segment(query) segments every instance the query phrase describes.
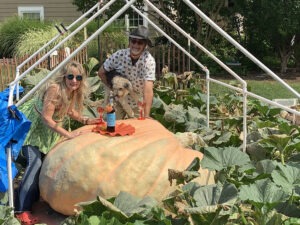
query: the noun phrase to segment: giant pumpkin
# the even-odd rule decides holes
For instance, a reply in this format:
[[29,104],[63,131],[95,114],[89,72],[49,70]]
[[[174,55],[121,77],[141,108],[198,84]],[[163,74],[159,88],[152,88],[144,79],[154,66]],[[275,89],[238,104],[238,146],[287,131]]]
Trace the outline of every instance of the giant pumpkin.
[[[135,132],[133,135],[112,137],[99,134],[91,131],[95,126],[90,125],[77,129],[84,134],[73,139],[64,141],[56,145],[48,154],[43,163],[40,174],[40,180],[39,185],[42,198],[55,210],[66,215],[70,215],[74,214],[75,204],[84,201],[95,200],[98,195],[107,198],[115,196],[121,191],[125,191],[139,197],[150,196],[160,201],[170,193],[174,188],[168,180],[168,169],[183,170],[187,168],[195,157],[203,158],[200,152],[182,147],[177,138],[157,121],[150,119],[142,120],[130,119],[118,122],[128,124],[135,128]],[[201,184],[209,184],[213,183],[213,176],[209,174],[207,170],[200,169],[201,177],[197,180]]]

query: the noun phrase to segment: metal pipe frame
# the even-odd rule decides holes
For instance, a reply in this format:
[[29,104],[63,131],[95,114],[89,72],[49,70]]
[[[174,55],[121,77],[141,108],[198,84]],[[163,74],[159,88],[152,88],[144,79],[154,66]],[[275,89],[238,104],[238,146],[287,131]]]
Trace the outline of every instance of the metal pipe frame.
[[189,7],[203,19],[212,27],[239,50],[252,61],[268,74],[289,90],[299,98],[300,98],[300,94],[279,77],[272,71],[255,57],[246,49],[242,46],[229,35],[223,30],[215,23],[200,10],[189,0],[183,0]]
[[[236,78],[243,86],[243,90],[247,91],[247,83],[226,65],[214,55],[210,52],[203,46],[200,44],[193,38],[175,23],[171,20],[163,13],[148,0],[144,0],[150,7],[168,22],[182,34],[190,41],[194,44],[215,61],[228,72]],[[209,127],[210,115],[210,99],[209,101],[210,95],[210,75],[209,71],[205,66],[201,66],[202,69],[206,72],[207,90],[207,127]],[[243,151],[246,151],[246,145],[247,125],[246,127],[247,121],[247,116],[246,118],[247,110],[247,95],[243,92],[244,99],[243,112],[244,116],[243,127],[243,135],[245,136],[243,139]],[[182,50],[185,54],[191,57],[190,53],[184,50]],[[203,65],[199,62],[193,57],[193,61],[195,61],[196,60],[198,65]],[[139,10],[134,7],[135,6],[130,6],[137,11]],[[160,30],[160,28],[158,28],[155,24],[155,28]],[[163,32],[161,32],[165,36],[167,35]],[[178,45],[175,41],[177,47],[179,46]],[[141,14],[141,11],[137,13]],[[145,19],[149,20],[151,19],[147,18]],[[179,48],[182,49],[181,45]],[[167,38],[170,40],[168,36]],[[151,24],[153,24],[152,21]]]
[[[75,51],[70,54],[70,56],[65,59],[53,70],[44,78],[41,80],[39,84],[34,87],[18,102],[16,104],[17,107],[24,103],[31,95],[53,75],[58,72],[60,68],[66,64],[70,60],[68,59],[72,58],[87,45],[90,41],[94,39],[104,30],[116,19],[125,11],[129,8],[131,4],[132,4],[137,0],[131,0],[123,6],[120,10],[107,21],[94,33],[78,47]],[[117,0],[112,0],[109,2],[113,2]]]
[[[63,32],[58,34],[45,44],[39,49],[29,57],[25,60],[19,65],[16,68],[16,78],[18,78],[20,74],[20,68],[21,68],[28,62],[41,52],[43,50],[50,45],[61,36],[67,32]],[[83,19],[88,15],[97,7],[98,7],[99,3],[97,3],[97,4],[81,16],[66,28],[68,30]],[[18,89],[19,83],[17,83],[16,93],[16,97],[18,101],[19,99],[19,87]]]
[[[66,64],[70,58],[72,58],[82,49],[92,40],[95,38],[105,29],[117,18],[133,4],[136,0],[131,0],[126,4],[113,16],[107,21],[91,36],[86,40],[73,52],[52,71],[43,79],[42,79],[38,85],[37,85],[26,94],[20,101],[16,103],[16,106],[19,106],[27,100],[34,92],[57,72],[58,72],[60,68]],[[7,167],[9,178],[9,204],[13,209],[13,183],[12,178],[11,157],[11,147],[7,147],[6,149],[7,153]],[[16,81],[9,87],[14,89],[15,83],[18,81]],[[110,3],[114,2],[116,0],[111,0]],[[21,76],[17,79],[21,79],[22,77]],[[12,213],[14,213],[14,210],[12,210]],[[12,95],[13,93],[13,89],[12,90]]]
[[13,104],[13,90],[17,82],[18,82],[28,73],[33,69],[40,63],[43,61],[52,53],[63,44],[76,34],[89,23],[95,18],[99,15],[103,13],[109,6],[113,4],[116,0],[111,0],[102,8],[96,13],[93,15],[67,36],[59,43],[50,50],[43,56],[38,60],[24,72],[12,82],[9,84],[10,88],[9,99],[8,104],[9,102],[9,106]]
[[[300,116],[300,112],[247,91],[247,83],[226,65],[201,45],[194,39],[153,5],[149,0],[144,0],[148,5],[181,33],[190,41],[203,51],[234,77],[243,84],[243,88],[238,88],[220,81],[210,78],[209,70],[163,31],[146,16],[135,7],[132,4],[137,0],[126,0],[126,4],[113,16],[107,21],[92,35],[86,40],[82,44],[43,79],[20,100],[15,104],[18,106],[25,102],[31,95],[63,66],[80,51],[92,40],[95,38],[126,10],[130,7],[134,9],[139,14],[144,18],[155,28],[176,46],[205,71],[206,75],[208,95],[207,96],[207,125],[209,128],[209,105],[210,81],[220,84],[229,88],[243,93],[243,126],[244,134],[243,149],[245,152],[246,146],[247,122],[246,118],[247,100],[247,96],[253,97],[272,105],[279,107]],[[300,98],[299,93],[293,89],[276,75],[231,37],[209,18],[188,0],[182,0],[193,10],[211,26],[237,48],[267,73]],[[17,77],[9,86],[10,88],[8,106],[13,105],[13,91],[18,82],[31,70],[48,56],[56,49],[82,29],[88,23],[114,3],[117,0],[111,0],[95,14],[64,39],[39,60],[28,69],[20,76],[19,75],[20,68],[26,63],[24,62],[19,66],[17,68]],[[9,198],[10,206],[13,207],[13,198],[12,181],[11,177],[12,173],[11,166],[11,147],[7,147],[7,164],[9,179]],[[29,58],[27,60],[29,60],[57,39],[61,35],[57,35]],[[100,1],[95,6],[68,27],[68,29],[71,27],[97,7],[99,7]]]
[[152,26],[168,39],[171,42],[178,48],[187,55],[197,64],[201,67],[203,71],[206,71],[207,69],[208,68],[203,65],[187,51],[182,47],[173,39],[160,28],[147,17],[139,10],[134,6],[131,6],[131,8],[135,11],[141,16],[146,19],[151,26]]

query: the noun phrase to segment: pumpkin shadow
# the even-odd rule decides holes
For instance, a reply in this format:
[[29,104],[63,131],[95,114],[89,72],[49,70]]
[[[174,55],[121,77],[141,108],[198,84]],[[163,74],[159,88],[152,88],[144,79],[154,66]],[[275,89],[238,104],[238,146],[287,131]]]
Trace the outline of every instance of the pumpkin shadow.
[[34,204],[32,210],[32,215],[38,217],[39,221],[39,224],[56,225],[60,225],[68,216],[61,214],[52,209],[46,202],[41,199],[35,203]]

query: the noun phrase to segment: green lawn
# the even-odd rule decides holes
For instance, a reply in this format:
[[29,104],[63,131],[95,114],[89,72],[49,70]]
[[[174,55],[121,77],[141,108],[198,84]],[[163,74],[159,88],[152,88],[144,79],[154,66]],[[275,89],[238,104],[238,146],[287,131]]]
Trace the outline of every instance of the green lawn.
[[[249,80],[245,82],[247,82],[248,90],[249,91],[255,94],[259,95],[268,99],[274,99],[278,98],[282,99],[291,98],[297,98],[293,93],[284,86],[278,82],[277,81],[269,80]],[[212,82],[211,83],[210,85],[212,93],[218,94],[228,92],[229,90],[228,88]],[[300,93],[300,79],[298,80],[294,79],[296,80],[292,80],[286,81],[289,85],[299,93]],[[232,81],[226,80],[227,81],[221,80],[226,83],[228,83]]]

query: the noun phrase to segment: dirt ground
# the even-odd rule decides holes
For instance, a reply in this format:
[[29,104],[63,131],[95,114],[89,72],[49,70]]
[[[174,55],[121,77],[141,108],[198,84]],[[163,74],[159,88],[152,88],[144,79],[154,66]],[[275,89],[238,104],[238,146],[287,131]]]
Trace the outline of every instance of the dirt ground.
[[47,203],[42,200],[40,200],[33,205],[32,214],[37,217],[38,217],[39,221],[39,224],[56,225],[60,225],[61,223],[67,216],[61,214],[53,210]]

